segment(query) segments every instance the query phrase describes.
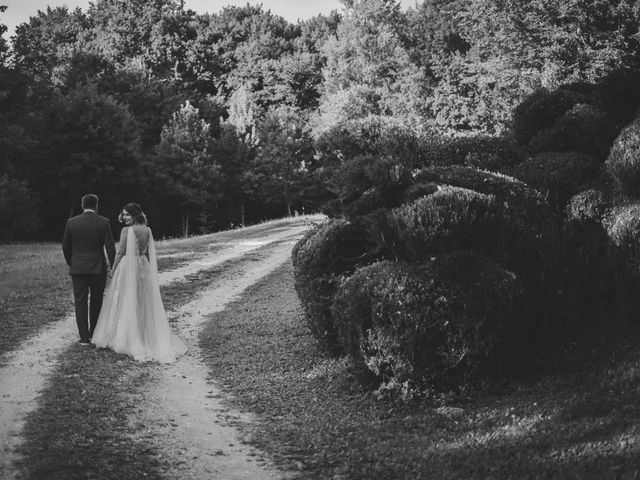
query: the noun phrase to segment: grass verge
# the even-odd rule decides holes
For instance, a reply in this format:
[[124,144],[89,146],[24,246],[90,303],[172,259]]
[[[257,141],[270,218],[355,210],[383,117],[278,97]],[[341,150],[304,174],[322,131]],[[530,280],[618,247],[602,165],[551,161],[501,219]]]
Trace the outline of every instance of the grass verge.
[[29,337],[47,325],[62,318],[73,309],[72,288],[66,264],[59,244],[46,243],[30,244],[0,245],[0,356],[18,346],[20,342]]
[[54,373],[41,397],[39,408],[28,417],[23,434],[26,441],[17,448],[23,459],[17,465],[27,479],[113,479],[132,480],[161,478],[162,460],[140,435],[131,435],[131,430],[142,426],[130,424],[129,418],[141,402],[145,383],[151,377],[149,365],[136,362],[125,356],[116,354],[109,350],[97,349],[74,345],[70,350],[61,355],[59,368]]
[[564,478],[581,479],[636,478],[640,476],[640,354],[637,331],[625,330],[623,342],[618,331],[604,343],[615,348],[610,355],[597,355],[604,345],[599,343],[593,353],[559,367],[560,373],[516,384],[498,395],[481,395],[453,408],[437,408],[421,403],[400,403],[377,398],[358,387],[345,360],[328,358],[318,352],[304,322],[303,313],[292,284],[292,267],[289,263],[251,288],[219,314],[215,314],[201,335],[201,346],[206,354],[206,362],[234,407],[259,413],[260,423],[242,427],[256,445],[269,453],[281,466],[299,468],[303,479],[449,479],[502,478],[535,479]]

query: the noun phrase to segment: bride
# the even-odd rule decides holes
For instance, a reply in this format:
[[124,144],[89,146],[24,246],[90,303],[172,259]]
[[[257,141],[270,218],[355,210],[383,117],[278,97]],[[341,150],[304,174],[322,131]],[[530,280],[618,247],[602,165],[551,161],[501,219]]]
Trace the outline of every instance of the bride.
[[119,219],[126,225],[122,230],[118,248],[112,269],[113,276],[107,290],[92,339],[96,347],[110,348],[116,352],[131,355],[135,360],[146,361],[154,360],[164,363],[172,362],[187,350],[182,340],[171,332],[162,301],[159,288],[155,245],[150,228],[146,226],[146,218],[139,205],[130,202],[123,209]]

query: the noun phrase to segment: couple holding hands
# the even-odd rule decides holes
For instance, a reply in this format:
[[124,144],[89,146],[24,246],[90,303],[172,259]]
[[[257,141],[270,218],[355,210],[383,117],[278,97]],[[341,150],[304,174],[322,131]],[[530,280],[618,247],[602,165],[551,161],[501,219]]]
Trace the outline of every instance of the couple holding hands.
[[[72,279],[75,307],[75,313],[81,344],[111,349],[118,353],[127,354],[139,361],[158,361],[164,363],[172,362],[187,350],[183,341],[171,332],[160,294],[158,278],[156,250],[151,230],[147,225],[147,220],[139,205],[130,203],[124,206],[118,218],[124,225],[116,251],[109,220],[97,214],[98,196],[91,194],[82,197],[83,213],[67,220],[62,245],[63,251]],[[107,276],[108,266],[105,252],[111,266],[112,277],[107,288]]]

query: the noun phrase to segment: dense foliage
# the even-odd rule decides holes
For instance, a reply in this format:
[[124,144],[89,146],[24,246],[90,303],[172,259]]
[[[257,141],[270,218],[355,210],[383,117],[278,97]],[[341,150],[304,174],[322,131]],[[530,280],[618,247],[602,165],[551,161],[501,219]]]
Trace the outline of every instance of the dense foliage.
[[157,235],[185,235],[216,230],[278,216],[322,210],[330,219],[307,234],[294,248],[295,282],[312,332],[329,352],[347,353],[391,389],[453,388],[476,380],[505,359],[505,351],[536,354],[562,341],[574,339],[604,310],[632,317],[640,311],[640,302],[626,301],[640,282],[638,200],[640,193],[638,110],[640,103],[640,11],[634,1],[566,0],[423,0],[404,12],[396,0],[342,0],[343,10],[293,24],[259,6],[229,7],[204,15],[185,9],[181,0],[97,0],[86,10],[48,7],[17,27],[9,41],[0,35],[0,232],[3,241],[24,238],[59,239],[65,218],[78,211],[80,195],[90,191],[101,195],[101,212],[113,219],[122,204],[135,200],[147,210]]
[[[102,211],[112,218],[121,204],[134,199],[147,208],[159,234],[171,235],[213,230],[273,216],[316,210],[332,197],[337,212],[367,190],[377,192],[369,206],[353,205],[355,213],[398,200],[394,192],[407,184],[411,169],[434,165],[467,165],[501,172],[535,153],[576,151],[602,160],[618,130],[632,119],[640,96],[636,74],[630,73],[638,60],[638,11],[631,2],[570,1],[559,5],[548,0],[497,2],[489,0],[425,0],[404,12],[395,0],[343,0],[343,10],[292,24],[259,6],[226,7],[217,12],[197,14],[177,0],[97,0],[87,10],[47,7],[19,26],[9,40],[0,15],[0,173],[14,182],[24,182],[40,201],[38,229],[16,227],[10,235],[58,238],[64,218],[77,210],[80,194],[91,190],[103,197]],[[202,126],[199,132],[188,130],[187,123]]]

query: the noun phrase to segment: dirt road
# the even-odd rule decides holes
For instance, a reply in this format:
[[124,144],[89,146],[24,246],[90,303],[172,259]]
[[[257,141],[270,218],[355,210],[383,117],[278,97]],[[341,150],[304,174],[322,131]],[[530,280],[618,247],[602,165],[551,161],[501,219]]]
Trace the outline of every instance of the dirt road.
[[[170,286],[192,275],[206,275],[215,270],[215,281],[192,301],[169,313],[178,332],[188,344],[189,352],[172,365],[148,364],[153,380],[144,396],[145,401],[131,421],[147,426],[139,434],[153,439],[158,450],[175,465],[166,478],[187,479],[215,478],[224,479],[260,479],[289,478],[289,474],[278,471],[259,453],[244,444],[233,426],[234,422],[252,421],[251,416],[230,410],[221,403],[214,372],[209,372],[202,361],[198,341],[199,329],[212,313],[222,310],[226,304],[249,286],[289,259],[292,246],[310,225],[309,218],[301,217],[285,224],[266,225],[212,235],[210,243],[197,252],[197,260],[183,263],[179,268],[160,273],[161,284]],[[16,456],[13,449],[21,443],[21,431],[27,414],[37,407],[37,395],[44,387],[51,373],[57,368],[57,357],[76,342],[76,326],[72,314],[23,343],[19,349],[8,354],[0,374],[0,479],[15,479],[17,474],[13,466]],[[162,257],[162,245],[158,247]]]

